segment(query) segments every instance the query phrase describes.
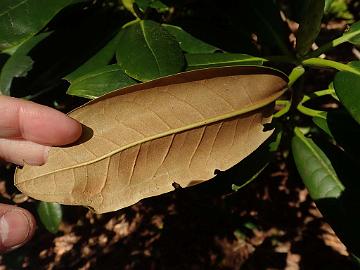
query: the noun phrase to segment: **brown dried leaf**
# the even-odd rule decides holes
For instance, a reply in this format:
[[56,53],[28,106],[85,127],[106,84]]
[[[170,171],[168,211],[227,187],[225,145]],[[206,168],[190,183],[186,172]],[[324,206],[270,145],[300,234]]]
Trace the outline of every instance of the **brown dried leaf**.
[[270,122],[273,105],[273,101],[281,95],[286,87],[285,76],[271,69],[256,67],[228,67],[187,72],[132,86],[101,97],[71,112],[70,116],[79,121],[85,126],[82,138],[78,143],[65,147],[53,147],[50,151],[48,161],[44,166],[25,166],[16,172],[15,183],[19,190],[36,199],[74,205],[85,205],[100,213],[116,210],[130,205],[144,198],[161,194],[173,190],[172,183],[176,182],[184,188],[213,178],[215,169],[226,170],[246,157],[271,135],[271,131],[263,132],[263,124]]

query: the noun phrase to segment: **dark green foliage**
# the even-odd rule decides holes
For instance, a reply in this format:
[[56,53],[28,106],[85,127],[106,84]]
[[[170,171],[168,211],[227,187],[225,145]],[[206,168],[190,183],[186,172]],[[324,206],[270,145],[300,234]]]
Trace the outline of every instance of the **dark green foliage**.
[[23,42],[30,37],[35,34],[40,30],[62,9],[73,2],[75,0],[60,0],[50,3],[45,0],[3,0],[0,4],[0,50],[9,49]]

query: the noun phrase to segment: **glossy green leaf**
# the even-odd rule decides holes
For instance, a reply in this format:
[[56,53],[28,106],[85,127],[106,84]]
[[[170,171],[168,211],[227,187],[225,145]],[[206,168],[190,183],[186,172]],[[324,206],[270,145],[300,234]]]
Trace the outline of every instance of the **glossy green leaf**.
[[360,123],[360,75],[350,72],[345,71],[341,71],[336,74],[334,81],[334,87],[337,95],[341,102],[357,122]]
[[159,24],[153,21],[147,20],[143,20],[132,24],[124,28],[121,32],[118,49],[117,48],[116,56],[118,63],[129,76],[141,81],[147,81],[164,76],[177,73],[183,70],[185,63],[184,55],[176,39],[165,29]]
[[351,26],[349,30],[343,34],[343,38],[345,38],[351,43],[355,45],[360,45],[360,21],[358,21],[351,25]]
[[38,214],[40,219],[42,223],[49,232],[53,233],[57,233],[59,228],[59,226],[62,220],[62,212],[61,205],[57,203],[51,202],[45,202],[41,201],[38,206],[37,209]]
[[196,54],[201,53],[213,53],[220,49],[200,40],[188,33],[180,27],[172,25],[166,24],[162,24],[162,25],[170,34],[174,36],[179,43],[180,46],[182,50],[188,53]]
[[47,37],[51,33],[42,33],[38,35],[31,38],[20,46],[14,53],[7,61],[3,67],[1,71],[0,78],[0,92],[5,95],[10,95],[10,90],[13,79],[17,77],[22,77],[27,75],[28,71],[30,71],[33,65],[33,61],[28,54],[34,47]]
[[64,78],[70,82],[71,82],[89,73],[107,65],[111,61],[115,54],[118,45],[120,34],[119,32],[113,39],[109,42],[93,56],[78,68]]
[[73,2],[73,0],[59,0],[50,2],[45,0],[2,0],[0,3],[0,51],[15,46],[24,41],[41,30],[61,9]]
[[299,23],[299,28],[296,35],[297,40],[296,41],[296,50],[299,55],[302,56],[306,54],[317,37],[320,31],[321,27],[321,22],[323,15],[324,10],[325,2],[324,0],[315,0],[317,1],[309,0],[304,0],[304,12],[302,17]]
[[241,65],[262,65],[265,59],[244,54],[232,53],[216,53],[214,54],[187,54],[185,55],[187,63],[187,70],[191,70],[210,67],[224,66]]
[[136,84],[136,81],[131,78],[124,73],[120,66],[116,65],[111,65],[98,69],[77,79],[73,81],[66,94],[93,99],[94,99],[112,91],[121,88],[131,85]]
[[314,143],[312,139],[306,138],[300,130],[301,129],[295,128],[295,135],[292,140],[292,151],[295,162],[300,175],[311,196],[315,200],[330,198],[335,198],[339,197],[344,189],[344,187],[340,181],[329,159],[319,147]]

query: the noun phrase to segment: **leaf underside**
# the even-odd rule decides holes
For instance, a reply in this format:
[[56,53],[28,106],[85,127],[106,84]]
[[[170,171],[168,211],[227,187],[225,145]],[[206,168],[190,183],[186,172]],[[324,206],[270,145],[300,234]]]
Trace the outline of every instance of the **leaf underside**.
[[282,73],[264,67],[229,67],[208,69],[182,73],[122,89],[94,100],[71,112],[70,116],[84,124],[83,134],[78,143],[65,147],[54,147],[50,150],[48,162],[41,167],[27,165],[16,171],[15,184],[23,192],[37,199],[75,205],[85,205],[100,213],[116,210],[130,205],[142,199],[171,191],[173,181],[185,187],[205,181],[213,177],[215,169],[225,170],[233,166],[252,152],[271,135],[272,131],[263,131],[263,125],[271,120],[273,101],[283,93],[287,84]]

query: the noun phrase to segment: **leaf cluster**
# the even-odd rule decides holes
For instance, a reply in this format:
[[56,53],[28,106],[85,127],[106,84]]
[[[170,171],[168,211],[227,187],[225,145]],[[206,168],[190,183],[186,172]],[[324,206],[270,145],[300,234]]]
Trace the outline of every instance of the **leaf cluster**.
[[[91,151],[98,151],[92,161],[79,162],[93,167],[92,172],[101,172],[94,164],[102,160],[98,156],[122,153],[129,158],[123,160],[132,175],[137,165],[149,171],[154,168],[140,161],[146,144],[156,144],[158,139],[171,139],[158,144],[156,152],[166,145],[158,171],[173,147],[174,138],[183,132],[191,134],[186,143],[190,143],[199,135],[190,133],[203,129],[211,129],[211,123],[228,123],[229,117],[245,117],[244,112],[233,115],[225,109],[232,101],[248,100],[242,106],[253,109],[245,112],[257,113],[259,109],[264,110],[285,87],[268,87],[278,78],[284,79],[280,72],[272,71],[272,79],[256,81],[270,70],[262,66],[278,67],[289,76],[289,90],[277,104],[281,108],[268,118],[258,120],[257,125],[272,117],[271,127],[275,129],[274,136],[266,141],[267,146],[255,151],[268,136],[256,141],[247,138],[247,144],[255,143],[245,155],[262,161],[254,173],[232,186],[235,191],[253,180],[271,160],[270,156],[281,147],[290,150],[299,173],[310,194],[355,258],[360,256],[359,222],[354,217],[353,209],[359,209],[359,189],[357,167],[360,163],[358,136],[360,132],[360,61],[342,63],[326,58],[326,53],[345,43],[360,46],[360,22],[350,13],[345,1],[330,0],[277,2],[264,0],[244,1],[209,1],[205,4],[195,1],[185,4],[181,1],[140,0],[104,1],[58,1],[51,3],[35,0],[16,1],[8,0],[0,3],[0,49],[2,53],[0,80],[1,94],[34,99],[66,90],[68,95],[95,100],[72,113],[75,118],[89,123],[96,118],[101,127],[94,137],[105,132],[107,117],[100,120],[93,116],[95,110],[109,110],[114,120],[129,125],[122,127],[129,138],[137,138],[137,144],[123,139],[127,144],[119,151],[119,142],[101,142],[102,149],[97,149],[98,142],[88,147]],[[45,200],[99,207],[100,211],[114,210],[143,198],[169,191],[169,184],[174,178],[166,177],[167,188],[163,189],[159,182],[151,182],[151,177],[144,172],[136,176],[137,181],[148,180],[135,190],[130,189],[128,201],[115,207],[101,208],[103,198],[99,197],[104,186],[94,186],[89,190],[84,188],[80,199],[73,201],[57,196],[41,196]],[[204,164],[191,167],[194,155],[203,142],[205,130],[197,140],[194,154],[190,154],[189,173],[179,160],[166,166],[162,176],[167,174],[188,185],[190,181],[207,180],[211,175],[198,177],[203,168],[226,169],[241,160],[226,156],[231,162],[225,166]],[[319,39],[322,22],[332,16],[345,19],[352,25],[339,36],[325,43]],[[319,89],[310,93],[304,90],[314,69],[335,69],[337,73],[326,89]],[[29,176],[20,178],[27,173],[18,172],[18,187],[36,197],[33,187],[38,175],[31,168]],[[238,83],[243,92],[235,93],[221,87],[231,80],[228,71],[240,81],[244,80],[249,83]],[[336,109],[329,110],[308,105],[326,98],[336,105]],[[55,205],[44,205],[39,206],[40,216],[50,216],[59,211]],[[153,124],[160,119],[172,130],[169,134],[165,129],[156,130],[154,126],[143,129],[147,122]],[[110,105],[115,99],[129,112],[124,116],[114,117],[116,104]],[[39,175],[53,175],[79,165],[69,164],[62,168],[49,169]],[[218,87],[215,92],[206,92],[206,87],[200,91],[202,98],[196,99],[197,84]],[[161,96],[164,80],[171,94],[183,103],[178,106],[169,96]],[[59,214],[52,222],[43,217],[45,225],[54,231],[59,221]],[[194,109],[203,118],[189,121],[184,115]],[[295,20],[298,24],[294,41],[290,42],[289,36],[293,30],[288,27]],[[140,91],[138,95],[142,105],[135,110],[133,95],[136,91]],[[224,96],[227,90],[232,93],[231,98],[210,99],[213,93]],[[215,132],[216,136],[229,139],[230,129],[221,134],[222,127]],[[204,107],[218,108],[217,114],[209,115]],[[186,83],[191,92],[189,97],[182,96]],[[222,152],[232,151],[237,144],[233,142],[228,150],[223,144]],[[186,129],[174,122],[173,118],[185,123]],[[184,111],[179,110],[185,103],[191,107]],[[128,99],[134,103],[130,106],[122,105]],[[110,160],[102,167],[111,168]],[[264,131],[259,131],[255,138],[263,135]],[[174,75],[186,71],[188,75]],[[227,66],[244,66],[239,69]],[[118,145],[115,151],[110,144]],[[139,146],[134,156],[132,150]],[[151,120],[142,117],[151,115]],[[94,179],[103,177],[95,174]],[[241,110],[235,106],[232,111]],[[152,112],[143,113],[146,108]],[[223,101],[223,106],[215,107]],[[203,72],[196,69],[208,69]],[[110,140],[115,138],[103,136]]]

